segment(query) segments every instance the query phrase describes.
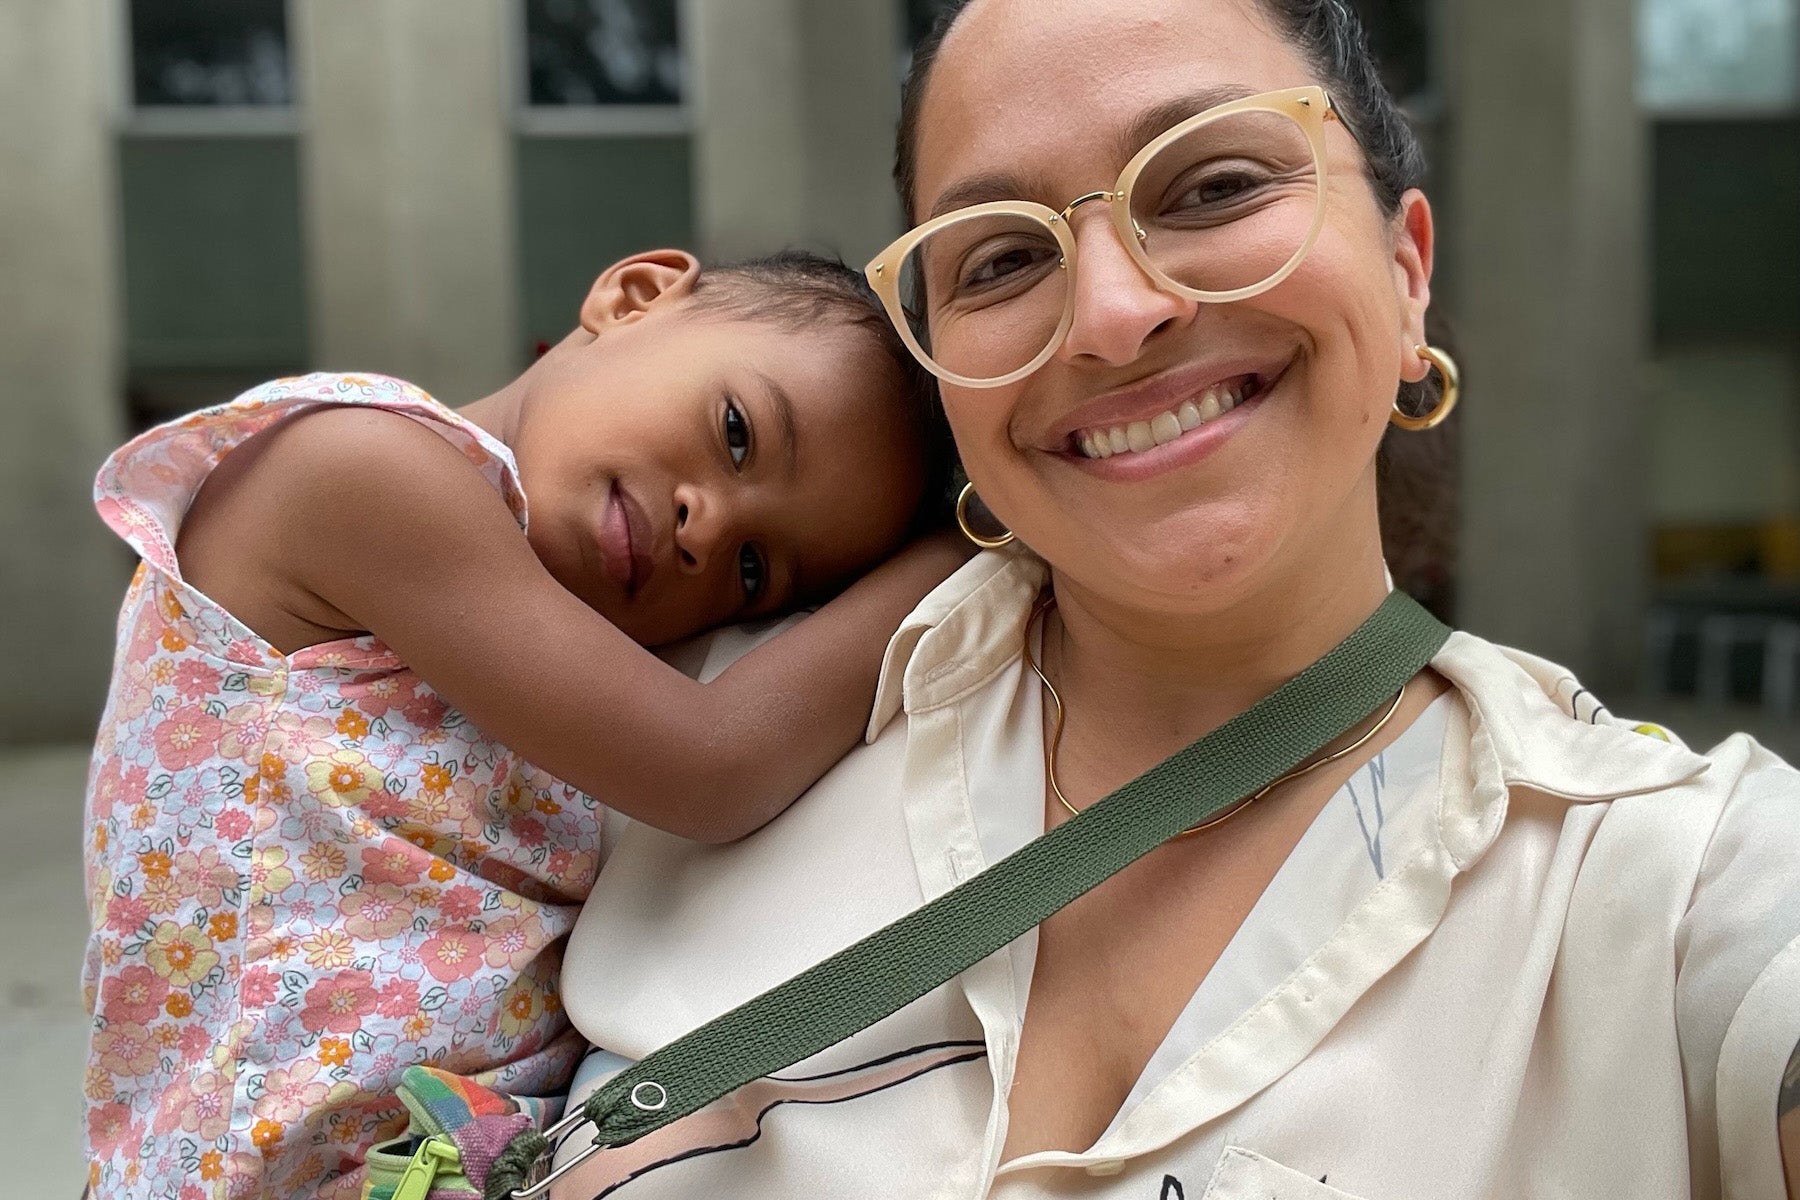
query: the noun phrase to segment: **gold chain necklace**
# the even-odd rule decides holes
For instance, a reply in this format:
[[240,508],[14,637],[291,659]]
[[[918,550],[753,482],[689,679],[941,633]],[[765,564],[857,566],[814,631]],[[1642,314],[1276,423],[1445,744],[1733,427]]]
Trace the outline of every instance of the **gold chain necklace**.
[[[1284,783],[1303,776],[1350,755],[1381,732],[1398,710],[1407,693],[1404,685],[1376,724],[1349,745],[1281,776],[1225,811],[1178,834],[1178,838],[1189,837],[1228,820]],[[1031,631],[1055,604],[1054,595],[1048,595],[1038,602],[1025,627],[1024,654],[1026,661],[1046,689],[1055,709],[1052,734],[1045,753],[1047,779],[1054,795],[1072,817],[1081,813],[1065,796],[1057,779],[1056,762],[1064,727],[1065,711],[1060,695],[1038,663],[1031,647]]]

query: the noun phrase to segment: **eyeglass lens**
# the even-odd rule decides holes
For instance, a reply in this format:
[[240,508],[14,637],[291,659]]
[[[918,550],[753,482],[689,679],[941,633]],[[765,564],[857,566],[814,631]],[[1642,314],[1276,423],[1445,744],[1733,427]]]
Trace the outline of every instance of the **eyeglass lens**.
[[[1320,204],[1317,162],[1307,133],[1291,118],[1273,111],[1247,110],[1206,121],[1158,150],[1130,184],[1129,208],[1141,248],[1159,282],[1215,295],[1251,289],[1277,276],[1307,244]],[[902,263],[900,287],[913,335],[940,369],[976,381],[998,379],[1027,366],[1051,345],[1067,311],[1073,272],[1063,268],[1061,247],[1048,224],[1026,214],[987,214],[947,223],[917,244]]]

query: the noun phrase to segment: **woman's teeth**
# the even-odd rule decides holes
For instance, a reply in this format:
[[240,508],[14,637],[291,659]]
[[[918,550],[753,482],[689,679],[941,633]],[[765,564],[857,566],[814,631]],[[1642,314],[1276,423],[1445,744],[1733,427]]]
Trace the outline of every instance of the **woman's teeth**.
[[1198,401],[1186,401],[1174,410],[1162,413],[1146,421],[1136,421],[1125,425],[1084,431],[1077,435],[1076,444],[1081,454],[1090,459],[1105,459],[1119,454],[1139,453],[1173,441],[1189,431],[1230,411],[1245,399],[1254,385],[1248,380],[1241,383],[1217,386],[1208,390]]

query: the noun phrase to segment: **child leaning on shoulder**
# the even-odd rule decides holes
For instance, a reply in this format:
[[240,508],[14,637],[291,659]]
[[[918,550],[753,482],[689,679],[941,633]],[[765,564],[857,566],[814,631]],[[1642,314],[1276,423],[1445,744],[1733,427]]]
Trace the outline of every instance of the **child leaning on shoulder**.
[[[144,560],[125,600],[110,696],[93,757],[87,806],[87,874],[92,922],[84,979],[94,1026],[86,1078],[88,1175],[96,1200],[229,1195],[355,1195],[363,1153],[407,1123],[392,1091],[405,1067],[423,1062],[523,1100],[560,1090],[584,1047],[562,1015],[555,986],[562,942],[605,854],[606,809],[694,840],[734,840],[773,818],[853,745],[863,730],[886,640],[910,609],[967,556],[951,538],[920,535],[943,492],[944,450],[925,380],[857,276],[838,263],[797,253],[706,271],[688,254],[663,250],[622,260],[595,281],[575,330],[502,390],[454,411],[397,379],[321,374],[279,381],[141,436],[109,458],[96,482],[99,511]],[[705,686],[668,667],[645,648],[829,600]]]

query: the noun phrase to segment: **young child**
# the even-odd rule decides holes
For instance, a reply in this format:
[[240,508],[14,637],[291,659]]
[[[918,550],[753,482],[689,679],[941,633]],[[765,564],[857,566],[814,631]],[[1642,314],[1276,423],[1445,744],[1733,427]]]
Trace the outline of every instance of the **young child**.
[[[602,805],[686,838],[729,841],[772,819],[859,738],[890,631],[965,555],[945,538],[925,538],[845,588],[906,541],[934,484],[928,390],[853,272],[798,253],[705,273],[688,254],[639,254],[606,270],[582,305],[579,327],[503,390],[454,412],[395,379],[331,375],[282,380],[139,437],[107,461],[96,484],[99,511],[144,559],[121,613],[117,664],[89,778],[87,864],[92,923],[84,980],[94,1023],[86,1082],[89,1179],[96,1200],[351,1194],[363,1152],[407,1123],[392,1090],[406,1066],[425,1062],[514,1096],[548,1095],[564,1085],[583,1047],[562,1016],[555,986],[562,942],[603,858]],[[642,648],[824,599],[843,593],[705,686],[686,678]]]

